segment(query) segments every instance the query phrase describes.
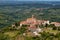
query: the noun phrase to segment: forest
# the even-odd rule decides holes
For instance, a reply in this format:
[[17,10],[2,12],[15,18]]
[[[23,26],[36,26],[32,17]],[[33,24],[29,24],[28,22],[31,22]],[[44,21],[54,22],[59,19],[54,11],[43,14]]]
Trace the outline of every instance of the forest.
[[23,5],[15,6],[11,6],[5,5],[7,6],[0,6],[0,27],[8,26],[12,26],[10,25],[17,22],[19,22],[26,19],[27,18],[31,17],[31,15],[36,15],[34,16],[38,19],[39,19],[43,20],[41,19],[45,20],[49,20],[50,22],[53,21],[51,22],[57,21],[55,22],[60,22],[60,8],[52,8],[46,7],[48,8],[43,8],[39,7],[42,5],[38,6],[33,6],[29,5],[31,6],[27,5]]

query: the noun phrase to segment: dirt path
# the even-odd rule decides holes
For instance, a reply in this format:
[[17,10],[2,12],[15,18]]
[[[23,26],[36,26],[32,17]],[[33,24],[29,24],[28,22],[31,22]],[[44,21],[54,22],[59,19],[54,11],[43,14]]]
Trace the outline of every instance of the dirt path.
[[19,35],[18,35],[15,40],[24,40],[24,39],[23,35],[22,37]]

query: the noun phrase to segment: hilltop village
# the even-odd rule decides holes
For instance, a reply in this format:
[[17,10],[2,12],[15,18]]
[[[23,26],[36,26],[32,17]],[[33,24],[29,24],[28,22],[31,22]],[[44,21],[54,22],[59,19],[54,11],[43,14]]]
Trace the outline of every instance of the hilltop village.
[[[26,20],[20,22],[17,28],[16,25],[18,24],[13,24],[12,27],[17,29],[21,29],[23,27],[28,30],[25,31],[24,29],[25,32],[22,34],[25,35],[25,33],[28,33],[26,32],[31,33],[33,34],[31,35],[39,35],[37,36],[41,35],[38,33],[45,31],[46,27],[49,26],[54,26],[58,29],[59,26],[60,28],[60,23],[58,22],[51,22],[48,20],[40,20],[36,19],[34,15],[33,14],[31,18],[27,18]],[[48,28],[46,29],[52,30],[54,28]],[[29,35],[30,35],[30,34],[29,33]]]
[[28,18],[25,20],[12,24],[11,26],[0,29],[0,36],[1,34],[0,38],[2,38],[0,40],[4,40],[4,39],[8,40],[6,39],[11,40],[9,39],[16,40],[41,40],[39,39],[44,40],[50,40],[48,39],[52,40],[56,40],[54,39],[59,40],[60,40],[60,23],[58,22],[51,22],[48,20],[38,20],[33,14],[32,17]]

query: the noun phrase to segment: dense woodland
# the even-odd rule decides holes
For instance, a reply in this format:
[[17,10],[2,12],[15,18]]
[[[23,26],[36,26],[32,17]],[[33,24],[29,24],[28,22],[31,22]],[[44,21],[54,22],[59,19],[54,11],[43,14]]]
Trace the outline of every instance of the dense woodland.
[[36,15],[34,16],[38,19],[49,20],[50,22],[53,21],[60,22],[60,8],[48,8],[50,7],[45,8],[47,7],[43,8],[39,7],[42,5],[38,6],[34,6],[30,5],[31,6],[27,5],[21,5],[19,6],[0,6],[0,27],[9,26],[14,23],[19,22],[26,19],[27,18],[31,17],[31,15]]

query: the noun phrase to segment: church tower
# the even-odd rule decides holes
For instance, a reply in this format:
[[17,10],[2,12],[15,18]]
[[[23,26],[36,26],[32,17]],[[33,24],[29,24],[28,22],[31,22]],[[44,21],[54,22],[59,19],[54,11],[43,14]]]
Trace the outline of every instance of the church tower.
[[33,14],[32,17],[33,18],[35,18]]

